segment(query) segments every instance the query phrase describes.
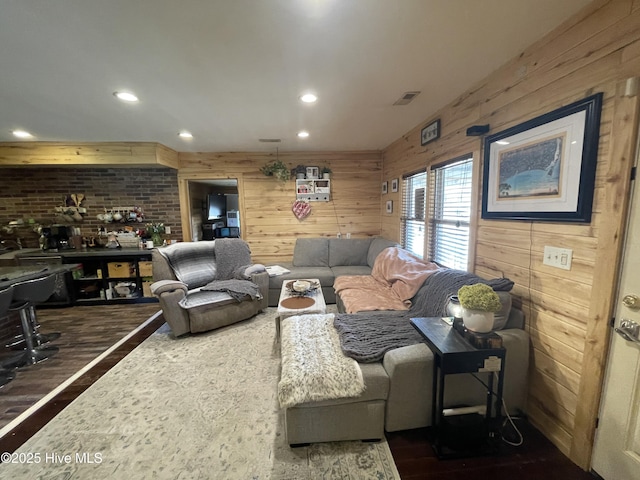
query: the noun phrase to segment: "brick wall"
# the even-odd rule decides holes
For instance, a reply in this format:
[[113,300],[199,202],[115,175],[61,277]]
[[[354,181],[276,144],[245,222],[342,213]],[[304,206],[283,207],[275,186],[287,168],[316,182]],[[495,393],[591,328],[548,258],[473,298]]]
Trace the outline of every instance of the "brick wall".
[[0,196],[0,239],[11,239],[19,236],[28,247],[37,247],[38,235],[29,228],[20,228],[10,235],[3,229],[10,221],[21,219],[26,220],[31,219],[44,226],[59,222],[54,213],[55,206],[63,205],[66,195],[82,193],[86,196],[81,206],[88,208],[82,222],[75,222],[68,224],[80,228],[83,236],[94,236],[100,226],[106,225],[95,217],[104,212],[104,208],[140,206],[144,209],[145,223],[111,224],[105,226],[110,229],[126,225],[143,226],[147,222],[163,222],[171,227],[171,234],[167,238],[182,240],[177,173],[174,169],[162,167],[145,168],[0,168],[1,181]]

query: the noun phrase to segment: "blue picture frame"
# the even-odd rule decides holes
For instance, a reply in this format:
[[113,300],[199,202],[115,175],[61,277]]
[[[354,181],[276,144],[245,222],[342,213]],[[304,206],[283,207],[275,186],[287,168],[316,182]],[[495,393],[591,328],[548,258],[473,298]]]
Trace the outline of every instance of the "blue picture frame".
[[485,138],[484,145],[482,219],[528,220],[574,222],[590,223],[591,219],[599,137],[600,121],[603,93],[598,93]]

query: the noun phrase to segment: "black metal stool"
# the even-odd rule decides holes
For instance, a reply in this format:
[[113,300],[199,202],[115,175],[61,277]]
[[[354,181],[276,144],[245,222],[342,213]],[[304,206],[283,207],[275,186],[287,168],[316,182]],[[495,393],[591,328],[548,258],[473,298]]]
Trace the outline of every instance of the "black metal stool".
[[35,308],[35,304],[47,300],[55,290],[55,275],[48,276],[18,283],[13,285],[13,297],[14,301],[9,308],[10,312],[19,312],[26,347],[23,352],[4,362],[2,366],[9,369],[25,367],[48,359],[58,351],[58,347],[48,346],[36,346],[36,336],[39,332]]
[[[36,321],[36,317],[34,307],[31,305],[29,316],[32,321],[33,321],[31,330],[33,335],[33,340],[34,346],[39,347],[57,339],[61,336],[60,332],[43,333],[39,332],[40,324]],[[10,343],[5,344],[5,347],[16,350],[20,347],[19,349],[24,349],[26,344],[24,333],[21,326],[20,333],[16,335]]]
[[[0,318],[1,318],[7,315],[13,296],[13,288],[12,286],[4,290],[0,291]],[[0,387],[4,386],[15,378],[15,373],[11,371],[2,369],[0,372]]]

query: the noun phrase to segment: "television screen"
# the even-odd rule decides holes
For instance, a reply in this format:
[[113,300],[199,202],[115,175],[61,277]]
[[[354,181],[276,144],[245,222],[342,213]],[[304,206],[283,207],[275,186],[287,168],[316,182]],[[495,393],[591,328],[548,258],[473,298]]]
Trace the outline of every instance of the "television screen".
[[226,214],[226,196],[222,194],[208,194],[208,213],[207,220],[213,220],[224,217]]

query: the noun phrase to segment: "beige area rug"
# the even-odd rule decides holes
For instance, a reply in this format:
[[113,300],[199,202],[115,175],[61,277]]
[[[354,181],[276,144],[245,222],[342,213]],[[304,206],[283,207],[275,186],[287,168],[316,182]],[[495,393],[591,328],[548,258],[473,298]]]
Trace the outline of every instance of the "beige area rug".
[[337,442],[292,449],[285,443],[282,415],[277,400],[277,387],[280,365],[279,354],[275,342],[275,308],[252,319],[216,331],[177,340],[170,338],[166,324],[152,335],[80,396],[0,466],[0,477],[16,479],[225,479],[345,479],[400,479],[387,443]]

